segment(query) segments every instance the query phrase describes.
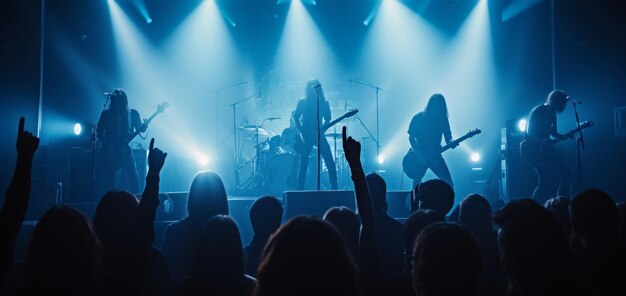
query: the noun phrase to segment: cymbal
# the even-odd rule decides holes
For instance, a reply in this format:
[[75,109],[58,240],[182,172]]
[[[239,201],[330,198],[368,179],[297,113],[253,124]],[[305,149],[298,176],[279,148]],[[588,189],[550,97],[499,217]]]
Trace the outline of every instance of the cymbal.
[[275,133],[267,130],[263,128],[255,128],[251,129],[243,128],[241,130],[249,132],[248,136],[246,137],[251,139],[257,136],[257,132],[259,137],[270,137],[275,135]]
[[250,131],[254,130],[258,128],[260,128],[260,126],[258,125],[243,125],[239,126],[240,127],[238,128],[242,130],[246,130]]
[[329,138],[333,138],[335,139],[340,138],[342,137],[342,133],[328,133],[324,135],[326,136],[325,137]]

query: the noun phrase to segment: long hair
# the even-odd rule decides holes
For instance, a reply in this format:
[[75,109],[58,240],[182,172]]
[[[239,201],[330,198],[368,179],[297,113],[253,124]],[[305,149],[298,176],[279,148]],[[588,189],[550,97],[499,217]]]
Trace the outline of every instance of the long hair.
[[[317,79],[311,79],[306,82],[305,90],[306,98],[311,99],[315,99],[319,94],[319,101],[322,102],[326,101],[326,100],[323,89],[319,80]],[[316,91],[317,88],[317,93]]]
[[228,216],[218,215],[210,219],[204,226],[199,236],[196,253],[195,266],[193,270],[193,274],[199,276],[210,276],[216,280],[225,281],[238,281],[244,274],[244,262],[243,247],[241,241],[240,233],[234,220]]
[[117,88],[111,93],[110,98],[110,102],[109,109],[114,110],[127,110],[128,108],[128,100],[127,95],[123,89]]
[[447,118],[448,116],[447,103],[446,105],[445,97],[441,94],[439,93],[435,93],[430,97],[426,106],[424,110],[425,113],[429,115],[435,115],[436,117],[440,117],[436,115],[441,115],[441,117],[443,117]]
[[216,215],[228,215],[228,204],[226,191],[222,179],[217,173],[209,171],[204,171],[198,173],[194,178],[188,196],[188,203],[187,207],[188,217],[193,218],[198,217],[204,219],[208,219]]

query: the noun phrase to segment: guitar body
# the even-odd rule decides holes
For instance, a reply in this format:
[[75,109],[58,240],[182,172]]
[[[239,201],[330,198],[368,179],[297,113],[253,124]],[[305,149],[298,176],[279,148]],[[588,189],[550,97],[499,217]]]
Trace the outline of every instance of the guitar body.
[[423,152],[415,150],[410,149],[403,158],[402,167],[404,172],[409,178],[414,179],[418,178],[420,174],[426,170],[430,165],[431,161]]
[[554,150],[551,144],[542,142],[538,142],[528,139],[524,139],[520,144],[520,153],[523,159],[529,164],[534,167],[537,167],[543,164],[547,160],[549,156]]

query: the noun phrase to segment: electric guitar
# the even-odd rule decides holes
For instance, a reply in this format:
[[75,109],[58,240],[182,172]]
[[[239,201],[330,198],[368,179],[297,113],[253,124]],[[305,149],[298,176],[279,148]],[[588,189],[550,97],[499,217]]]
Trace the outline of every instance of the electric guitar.
[[458,146],[462,142],[481,133],[481,129],[473,129],[463,136],[440,148],[430,151],[426,151],[409,149],[402,162],[403,171],[409,178],[416,179],[422,171],[423,172],[434,163],[435,157],[449,149]]
[[[357,114],[359,111],[356,109],[346,113],[340,117],[324,125],[320,129],[320,137],[324,137],[324,134],[328,129],[344,119],[349,118]],[[297,133],[295,136],[295,140],[293,145],[295,153],[301,154],[306,153],[306,144],[309,144],[305,140],[301,133]],[[311,138],[316,138],[316,132],[312,135],[307,135],[309,140]]]
[[[563,140],[571,138],[578,132],[578,128],[571,130],[565,134],[563,138],[557,139],[546,139],[542,141],[536,141],[529,138],[524,139],[520,144],[520,152],[523,159],[532,166],[536,167],[542,165],[549,157],[553,153],[557,150],[554,147],[555,144]],[[580,125],[580,129],[583,130],[588,128],[593,127],[594,123],[591,121],[585,121]]]
[[164,112],[169,106],[169,102],[163,102],[157,106],[157,110],[147,119],[144,122],[139,129],[136,130],[132,133],[120,140],[115,142],[105,143],[103,146],[103,150],[107,165],[113,168],[118,168],[122,166],[122,161],[124,156],[131,152],[130,147],[128,146],[133,139],[148,127],[152,120],[160,114]]

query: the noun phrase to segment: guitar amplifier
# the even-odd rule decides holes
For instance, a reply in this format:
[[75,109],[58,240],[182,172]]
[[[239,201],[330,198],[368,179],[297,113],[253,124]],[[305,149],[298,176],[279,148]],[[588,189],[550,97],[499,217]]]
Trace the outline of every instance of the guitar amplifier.
[[[95,159],[91,149],[76,147],[70,148],[69,155],[69,178],[67,203],[85,203],[98,202],[103,194],[111,188],[101,188],[103,183],[101,169],[105,160],[100,150],[96,150]],[[144,149],[132,149],[133,154],[139,177],[139,184],[140,192],[145,187],[145,178],[147,174],[147,151]],[[115,187],[121,189],[128,189],[129,186],[124,173],[121,169],[116,173]],[[93,178],[94,168],[95,163],[95,185]]]
[[519,131],[515,125],[517,120],[511,122],[507,123],[507,128],[501,129],[501,144],[500,149],[501,157],[501,199],[507,202],[518,199],[531,197],[537,181],[537,176],[535,170],[523,160],[520,151],[520,144],[523,139],[524,133]]

